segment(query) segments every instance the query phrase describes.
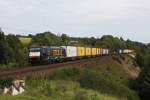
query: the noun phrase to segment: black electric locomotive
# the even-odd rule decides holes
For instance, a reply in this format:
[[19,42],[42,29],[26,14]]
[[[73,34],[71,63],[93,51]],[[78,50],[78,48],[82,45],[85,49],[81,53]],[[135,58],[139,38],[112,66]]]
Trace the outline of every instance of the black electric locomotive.
[[61,47],[57,46],[39,46],[37,47],[30,47],[29,52],[29,62],[32,63],[40,62],[41,63],[49,63],[56,62],[60,62],[65,58],[66,54],[65,49]]

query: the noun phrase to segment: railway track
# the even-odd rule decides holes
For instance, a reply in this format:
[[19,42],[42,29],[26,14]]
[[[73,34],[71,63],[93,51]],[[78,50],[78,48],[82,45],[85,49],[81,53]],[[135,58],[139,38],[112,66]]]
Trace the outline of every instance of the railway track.
[[45,74],[51,72],[53,70],[64,67],[71,65],[75,65],[79,66],[80,65],[85,64],[90,61],[97,61],[101,59],[102,57],[106,57],[111,56],[113,55],[109,55],[105,56],[101,56],[93,58],[82,59],[78,60],[71,61],[60,63],[46,65],[34,66],[27,67],[23,68],[19,68],[10,70],[7,70],[0,72],[0,76],[1,78],[4,77],[22,77],[38,74]]

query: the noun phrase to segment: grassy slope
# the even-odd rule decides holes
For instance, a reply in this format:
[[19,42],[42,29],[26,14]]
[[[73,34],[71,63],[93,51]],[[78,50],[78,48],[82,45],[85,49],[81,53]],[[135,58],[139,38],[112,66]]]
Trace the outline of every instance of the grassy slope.
[[[30,88],[30,91],[18,96],[13,97],[11,96],[0,96],[0,100],[123,100],[120,98],[118,98],[107,94],[101,93],[98,92],[90,89],[85,89],[80,87],[80,84],[72,81],[66,81],[62,80],[56,81],[49,81],[43,80],[45,81],[44,84],[34,85],[34,89],[33,87],[27,87]],[[45,85],[46,83],[46,87]],[[32,82],[33,84],[33,81]]]
[[80,63],[80,66],[73,65],[67,66],[65,67],[73,67],[86,68],[90,68],[95,70],[98,71],[105,73],[109,73],[113,75],[113,76],[117,76],[125,80],[137,78],[135,77],[138,77],[140,70],[134,59],[127,55],[119,56],[115,56],[115,55],[113,56],[107,56],[102,58],[98,61],[96,61],[90,60],[92,61],[85,63],[87,64],[83,64],[81,65]]
[[[27,79],[26,82],[26,92],[21,95],[13,97],[11,96],[0,96],[0,100],[48,100],[99,100],[138,100],[136,99],[132,99],[132,96],[135,94],[136,96],[136,93],[128,88],[128,83],[129,79],[132,79],[138,76],[139,70],[135,63],[133,59],[132,59],[128,56],[113,56],[111,57],[105,57],[98,61],[93,61],[89,62],[86,64],[78,66],[79,68],[73,65],[67,66],[65,67],[75,67],[78,69],[76,72],[74,69],[60,69],[48,77],[32,77]],[[137,97],[133,97],[134,98],[139,98]],[[84,70],[87,69],[89,70]]]
[[19,40],[25,45],[29,45],[27,44],[31,43],[32,38],[20,37],[19,36]]

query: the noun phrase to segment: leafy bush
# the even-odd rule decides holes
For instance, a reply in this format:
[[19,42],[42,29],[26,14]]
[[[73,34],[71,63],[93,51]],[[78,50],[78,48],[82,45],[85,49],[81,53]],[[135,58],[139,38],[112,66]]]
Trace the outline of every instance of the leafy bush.
[[0,69],[9,69],[14,68],[18,66],[18,64],[14,63],[10,62],[12,63],[5,64],[1,64],[0,67]]
[[65,68],[60,70],[56,72],[52,75],[49,76],[50,79],[57,79],[55,80],[59,79],[70,80],[76,80],[81,76],[79,76],[80,74],[80,70],[79,69],[74,67],[75,68]]
[[5,87],[9,87],[12,83],[12,82],[14,79],[10,77],[6,78],[0,78],[0,89],[1,89]]
[[[48,77],[51,79],[59,80],[57,79],[69,80],[78,81],[80,83],[81,87],[86,88],[97,90],[97,91],[110,94],[110,95],[114,95],[120,97],[125,97],[129,99],[127,100],[138,100],[138,96],[137,96],[136,92],[133,91],[129,89],[128,85],[123,84],[122,80],[117,77],[113,76],[113,75],[108,73],[104,73],[90,69],[86,68],[76,69],[78,68],[64,68],[66,69],[62,69],[58,71],[51,76]],[[82,95],[81,96],[82,98]]]
[[23,46],[23,45],[20,41],[17,36],[9,34],[10,35],[5,36],[4,33],[1,32],[0,35],[0,66],[1,64],[0,69],[5,68],[5,69],[7,68],[11,68],[20,66],[24,66],[27,65],[28,52],[27,48]]
[[75,100],[87,100],[87,92],[85,91],[78,91],[75,96]]
[[81,77],[79,83],[80,81],[81,86],[85,88],[91,88],[97,90],[101,92],[107,93],[121,97],[126,97],[130,100],[137,100],[138,96],[137,95],[133,95],[135,94],[134,91],[130,90],[129,87],[126,86],[120,83],[119,80],[118,80],[113,77],[109,76],[109,74],[98,73],[95,71],[90,70],[86,69],[84,70],[83,71],[80,77]]
[[[31,76],[26,79],[26,91],[24,95],[19,97],[23,98],[21,97],[27,98],[32,97],[33,100],[38,100],[34,97],[38,97],[38,99],[47,99],[47,98],[52,99],[62,99],[62,98],[66,100],[98,100],[108,98],[107,100],[121,100],[121,98],[123,98],[129,100],[138,100],[138,98],[137,94],[133,91],[129,89],[130,88],[125,85],[121,83],[123,82],[116,77],[115,78],[112,74],[106,73],[104,73],[90,69],[86,68],[79,68],[81,69],[75,68],[66,68],[56,71],[55,73],[48,76]],[[1,86],[7,85],[3,83],[11,83],[9,82],[13,80],[11,78],[6,80],[8,80],[8,81],[1,79],[0,82]],[[113,98],[112,96],[113,94]]]

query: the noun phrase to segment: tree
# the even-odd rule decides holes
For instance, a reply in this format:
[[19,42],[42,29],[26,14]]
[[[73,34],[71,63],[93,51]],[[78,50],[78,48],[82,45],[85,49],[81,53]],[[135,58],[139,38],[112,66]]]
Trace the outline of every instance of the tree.
[[32,44],[46,45],[58,45],[62,44],[62,40],[61,37],[59,37],[54,34],[50,32],[43,32],[45,33],[40,33],[36,35],[32,38]]
[[13,62],[21,66],[25,65],[26,62],[27,64],[27,49],[25,49],[25,48],[18,38],[17,36],[10,34],[6,37],[6,39],[9,45],[9,48],[11,48],[12,52],[10,56],[11,59],[13,59],[9,62]]
[[136,61],[141,68],[144,64],[144,57],[142,53],[137,53],[136,56]]
[[150,94],[149,96],[150,92],[150,67],[146,67],[148,68],[144,68],[139,77],[137,81],[137,89],[139,92],[139,94],[142,100],[149,100],[150,98]]
[[139,65],[143,67],[141,68],[142,70],[138,78],[137,79],[135,84],[134,85],[135,89],[138,91],[140,96],[142,100],[149,100],[150,98],[150,94],[149,96],[150,92],[150,49],[145,47],[146,46],[140,45],[141,47],[140,46],[141,50],[138,52],[137,57],[138,58],[136,58]]
[[5,64],[9,62],[10,58],[9,56],[10,56],[12,52],[11,48],[9,48],[9,46],[7,42],[6,38],[3,32],[0,32],[0,62],[1,64]]
[[62,34],[61,37],[62,41],[64,45],[68,45],[70,40],[69,36],[65,35],[67,34]]

